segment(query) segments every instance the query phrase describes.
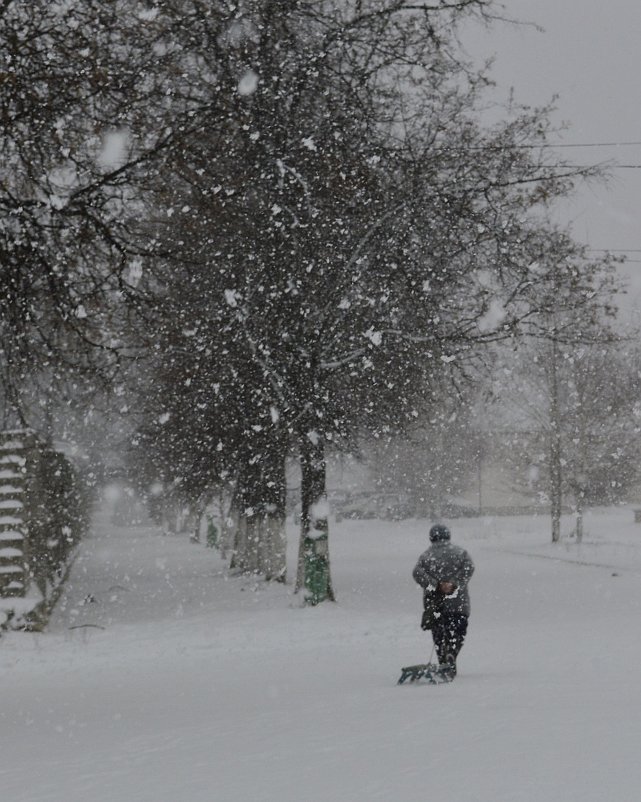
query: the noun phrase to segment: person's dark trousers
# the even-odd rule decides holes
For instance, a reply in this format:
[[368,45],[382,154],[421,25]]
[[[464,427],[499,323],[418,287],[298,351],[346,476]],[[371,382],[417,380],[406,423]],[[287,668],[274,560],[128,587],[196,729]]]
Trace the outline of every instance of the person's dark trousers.
[[464,642],[468,626],[468,617],[457,613],[451,614],[444,613],[439,620],[432,628],[432,634],[438,658],[440,664],[455,662]]

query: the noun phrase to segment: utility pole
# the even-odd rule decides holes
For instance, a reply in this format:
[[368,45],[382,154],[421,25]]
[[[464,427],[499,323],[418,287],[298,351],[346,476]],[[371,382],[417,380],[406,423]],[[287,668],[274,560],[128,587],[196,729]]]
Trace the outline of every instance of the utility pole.
[[562,500],[562,484],[563,478],[560,411],[559,404],[558,369],[558,342],[556,324],[552,328],[551,349],[551,359],[549,364],[550,420],[549,445],[550,459],[550,493],[552,528],[552,542],[557,543],[560,539]]
[[483,514],[482,513],[482,448],[479,442],[479,445],[477,455],[477,462],[478,484],[478,505],[479,515]]

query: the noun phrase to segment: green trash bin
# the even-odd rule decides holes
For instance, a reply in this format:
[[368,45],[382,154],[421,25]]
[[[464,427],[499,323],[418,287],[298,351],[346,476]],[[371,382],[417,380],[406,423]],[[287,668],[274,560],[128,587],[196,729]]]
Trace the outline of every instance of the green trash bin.
[[306,602],[311,605],[317,605],[328,598],[329,564],[328,536],[326,531],[319,532],[318,536],[305,537],[304,544],[305,580]]

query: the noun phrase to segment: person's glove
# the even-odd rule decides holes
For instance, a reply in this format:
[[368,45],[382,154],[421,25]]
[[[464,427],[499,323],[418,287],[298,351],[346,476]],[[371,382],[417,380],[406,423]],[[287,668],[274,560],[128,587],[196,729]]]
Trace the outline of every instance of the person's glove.
[[441,581],[438,586],[439,592],[446,596],[452,595],[456,591],[457,587],[455,583],[450,581]]

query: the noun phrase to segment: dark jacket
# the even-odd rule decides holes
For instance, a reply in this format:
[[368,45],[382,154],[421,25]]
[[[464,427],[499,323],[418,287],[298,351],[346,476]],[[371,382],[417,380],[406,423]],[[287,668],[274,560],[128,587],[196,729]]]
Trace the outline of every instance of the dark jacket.
[[[426,551],[421,554],[413,571],[413,578],[424,590],[424,605],[426,609],[436,603],[442,603],[443,613],[470,616],[470,601],[468,589],[468,582],[474,571],[474,565],[470,556],[464,549],[449,542],[449,541],[433,543]],[[444,581],[454,582],[456,589],[449,597],[441,594],[438,589],[439,583]]]

